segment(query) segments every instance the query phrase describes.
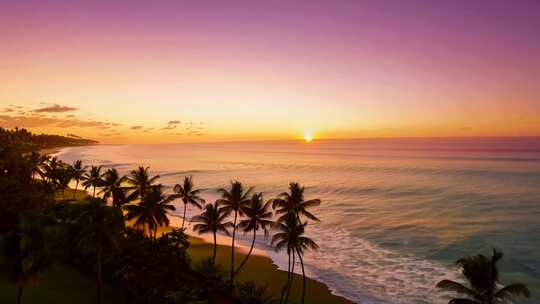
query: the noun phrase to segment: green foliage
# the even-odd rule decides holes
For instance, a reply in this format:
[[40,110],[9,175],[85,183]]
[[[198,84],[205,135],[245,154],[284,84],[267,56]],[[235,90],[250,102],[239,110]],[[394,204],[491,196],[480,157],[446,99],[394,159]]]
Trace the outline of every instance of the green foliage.
[[250,281],[238,284],[237,288],[238,290],[238,304],[272,304],[280,302],[269,295],[267,293],[268,286],[260,286],[254,281]]
[[23,152],[34,151],[47,148],[65,146],[73,146],[95,144],[98,142],[91,140],[78,138],[53,135],[39,134],[41,135],[34,134],[23,128],[22,129],[16,128],[12,130],[5,129],[0,127],[0,147],[16,147],[18,150]]

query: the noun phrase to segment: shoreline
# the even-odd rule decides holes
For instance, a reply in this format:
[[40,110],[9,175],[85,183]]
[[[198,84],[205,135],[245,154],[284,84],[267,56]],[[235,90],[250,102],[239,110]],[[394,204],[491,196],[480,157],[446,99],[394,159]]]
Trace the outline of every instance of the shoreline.
[[[267,286],[269,294],[273,296],[279,295],[282,287],[287,278],[287,271],[281,270],[273,259],[269,256],[265,250],[254,247],[253,251],[241,272],[238,275],[237,280],[241,282],[255,281],[261,286]],[[335,294],[325,283],[310,277],[306,273],[306,303],[337,304],[353,304],[354,302],[342,296]],[[187,251],[190,258],[192,267],[196,267],[202,260],[212,257],[213,241],[206,238],[212,234],[199,235],[190,229],[186,229],[186,234],[190,243],[190,245]],[[228,275],[230,266],[231,238],[227,236],[218,234],[217,256],[216,261],[225,279]],[[302,286],[302,275],[295,271],[293,286],[290,299],[292,304],[295,300],[300,301]],[[249,246],[246,246],[239,241],[235,245],[235,266],[239,265],[246,255],[249,250]],[[171,216],[171,225],[158,228],[158,234],[166,233],[174,229],[179,229],[181,225],[179,216]],[[76,201],[90,196],[88,192],[78,189],[76,196]],[[74,189],[68,188],[65,193],[66,197],[72,197]],[[54,199],[62,199],[61,195],[57,194]],[[125,225],[131,225],[127,221]]]

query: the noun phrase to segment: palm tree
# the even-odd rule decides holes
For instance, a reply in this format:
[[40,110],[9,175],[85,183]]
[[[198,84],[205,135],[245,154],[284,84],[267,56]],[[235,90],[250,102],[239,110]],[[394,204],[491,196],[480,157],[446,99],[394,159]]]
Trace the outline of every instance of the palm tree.
[[96,198],[91,198],[84,203],[83,210],[77,220],[77,222],[82,228],[77,245],[81,250],[94,253],[96,258],[96,263],[97,303],[101,304],[102,284],[102,259],[104,251],[118,248],[118,243],[124,230],[124,219],[120,209],[108,206],[102,199]]
[[42,156],[38,153],[34,151],[32,151],[32,153],[28,156],[28,160],[29,164],[31,167],[31,173],[32,175],[31,179],[34,180],[35,178],[35,174],[41,175],[42,174],[41,167],[43,164],[42,160]]
[[277,198],[271,200],[274,209],[277,209],[275,214],[281,214],[277,221],[281,222],[287,219],[288,213],[293,212],[297,216],[297,220],[301,223],[300,215],[304,216],[309,219],[315,221],[320,221],[319,219],[307,210],[307,209],[312,207],[319,206],[321,202],[320,199],[304,200],[304,187],[302,187],[297,183],[290,183],[289,190],[290,188],[290,193],[285,192],[280,194]]
[[65,199],[65,190],[68,186],[73,177],[73,171],[72,167],[68,165],[57,170],[55,182],[58,188],[61,190],[62,194],[62,199]]
[[81,160],[78,160],[73,163],[72,168],[72,172],[73,178],[76,182],[76,185],[73,194],[73,200],[75,200],[78,187],[80,181],[83,177],[86,172],[87,166],[83,166]]
[[93,197],[95,197],[96,187],[100,187],[101,186],[103,181],[102,182],[101,166],[92,166],[89,172],[88,172],[83,175],[83,181],[82,185],[86,188],[93,187]]
[[169,226],[168,212],[176,210],[174,206],[169,204],[173,200],[169,197],[164,197],[162,193],[161,186],[153,187],[150,192],[147,192],[142,200],[139,204],[135,204],[125,205],[128,212],[127,217],[130,220],[135,219],[134,226],[137,228],[142,227],[144,230],[145,224],[148,228],[150,237],[156,240],[158,227],[163,226]]
[[225,188],[218,189],[218,193],[220,193],[222,198],[216,201],[218,204],[224,206],[224,210],[229,214],[234,212],[234,217],[232,238],[231,253],[231,264],[230,279],[232,283],[234,276],[234,259],[235,237],[237,218],[239,214],[242,215],[242,207],[249,203],[249,196],[253,188],[244,189],[242,183],[238,181],[231,182],[230,190],[224,189]]
[[187,205],[191,204],[195,206],[200,209],[202,209],[202,205],[206,202],[199,195],[202,190],[198,189],[193,189],[194,185],[193,186],[193,181],[191,176],[187,177],[188,176],[184,177],[183,185],[177,184],[174,187],[174,192],[176,193],[176,197],[181,198],[184,204],[183,219],[181,228],[183,231],[185,221]]
[[285,299],[285,303],[287,302],[289,289],[292,284],[293,272],[294,274],[295,257],[294,246],[292,245],[295,241],[296,235],[298,234],[299,224],[294,214],[289,213],[286,220],[280,222],[276,222],[276,226],[281,231],[275,234],[274,234],[271,241],[271,245],[274,246],[274,250],[277,252],[284,250],[286,250],[288,257],[288,273],[286,282],[282,290],[280,298],[280,303],[282,303],[285,295],[287,294],[287,298]]
[[17,288],[17,304],[21,304],[24,287],[25,288],[38,282],[40,276],[49,264],[50,252],[46,234],[46,226],[37,219],[22,218],[16,230],[8,234],[1,238],[2,272],[6,273],[9,280],[13,282]]
[[271,202],[263,203],[263,198],[262,193],[254,193],[248,205],[242,207],[242,210],[246,219],[240,221],[237,227],[245,233],[253,231],[253,237],[250,249],[243,261],[235,272],[235,276],[237,275],[248,260],[252,252],[256,238],[256,232],[260,229],[264,230],[264,235],[267,236],[268,235],[268,231],[267,227],[272,225],[274,221],[268,220],[272,218],[272,213],[273,212],[269,211]]
[[217,232],[221,231],[227,235],[230,235],[228,228],[234,225],[230,222],[225,222],[228,214],[223,208],[219,208],[217,203],[206,205],[203,213],[197,216],[193,217],[193,221],[199,223],[193,226],[194,230],[200,234],[213,233],[213,237],[214,243],[212,261],[213,265],[215,266],[216,255],[217,251],[217,240],[216,236]]
[[124,179],[120,177],[118,171],[114,168],[112,168],[107,170],[103,176],[102,184],[103,188],[100,192],[104,194],[103,195],[104,200],[107,200],[110,196],[112,199],[112,205],[116,207],[121,207],[126,201],[125,193],[125,189],[121,186]]
[[493,256],[489,258],[481,254],[474,256],[469,256],[458,260],[457,263],[461,268],[462,273],[469,283],[470,287],[454,281],[448,280],[442,280],[435,287],[465,295],[465,298],[455,298],[450,300],[449,304],[483,304],[510,303],[512,296],[524,296],[528,298],[530,296],[530,292],[526,285],[522,284],[512,284],[498,289],[499,281],[499,272],[496,264],[504,255],[493,248]]
[[139,197],[142,201],[145,196],[145,192],[149,189],[156,186],[152,185],[161,177],[159,175],[153,176],[155,177],[150,178],[148,172],[149,167],[144,167],[140,166],[137,170],[133,170],[127,178],[126,176],[126,182],[132,186],[130,187],[125,187],[126,190],[133,190],[133,192],[128,196],[127,200],[131,201]]

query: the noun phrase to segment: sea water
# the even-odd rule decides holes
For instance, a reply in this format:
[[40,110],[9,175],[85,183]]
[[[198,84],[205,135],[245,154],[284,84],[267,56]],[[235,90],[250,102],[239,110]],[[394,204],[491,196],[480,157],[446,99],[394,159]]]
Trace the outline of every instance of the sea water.
[[[505,256],[500,264],[502,283],[521,282],[528,284],[533,293],[533,300],[518,299],[516,303],[537,303],[540,298],[540,138],[496,138],[432,139],[380,139],[293,141],[155,145],[101,145],[65,148],[58,153],[59,158],[67,162],[80,159],[85,163],[113,167],[125,174],[140,165],[150,167],[150,172],[161,176],[160,181],[168,191],[186,175],[193,175],[195,187],[207,189],[203,194],[210,203],[217,197],[216,188],[227,187],[230,180],[238,180],[264,193],[265,200],[287,190],[290,181],[295,181],[305,186],[305,199],[320,198],[323,204],[312,210],[322,221],[308,225],[306,233],[320,245],[318,252],[307,252],[305,259],[308,275],[327,284],[333,292],[359,303],[447,303],[447,296],[434,288],[440,279],[460,279],[455,261],[463,256],[481,253],[489,256],[493,247],[502,250]],[[256,244],[258,249],[266,251],[280,268],[287,268],[285,253],[275,253],[261,234]],[[183,211],[181,202],[177,202],[176,217]],[[199,211],[190,206],[188,217]]]

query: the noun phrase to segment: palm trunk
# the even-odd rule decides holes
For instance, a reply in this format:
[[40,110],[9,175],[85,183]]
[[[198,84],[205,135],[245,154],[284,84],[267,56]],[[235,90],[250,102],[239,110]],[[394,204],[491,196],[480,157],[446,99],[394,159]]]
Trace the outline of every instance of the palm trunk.
[[17,300],[17,304],[21,304],[22,298],[23,288],[21,287],[18,288]]
[[254,245],[256,238],[256,231],[254,228],[253,233],[253,237],[250,249],[248,253],[244,259],[243,261],[238,268],[235,273],[235,276],[239,273],[241,269],[245,264],[247,262],[254,247]]
[[73,195],[73,200],[75,200],[76,195],[78,186],[79,180],[76,181],[76,185]]
[[184,229],[184,225],[186,214],[187,205],[184,201],[184,206],[183,219],[181,228],[182,230]]
[[291,268],[289,284],[287,290],[285,298],[285,304],[288,303],[288,299],[290,294],[290,291],[292,287],[294,277],[295,259],[295,250],[292,250],[292,264]]
[[96,276],[97,282],[97,304],[99,304],[101,303],[102,293],[102,267],[101,262],[102,252],[101,248],[98,248],[97,253],[97,258],[96,256],[97,264],[97,278]]
[[283,299],[290,279],[291,263],[291,259],[290,252],[288,252],[288,264],[287,279],[281,293],[280,300],[280,304],[283,303]]
[[234,254],[235,238],[236,226],[238,211],[235,211],[235,214],[233,228],[232,242],[231,255],[231,270],[230,277],[231,283],[233,282],[234,278]]
[[217,246],[216,231],[213,231],[214,244],[213,249],[213,258],[212,256],[213,265],[215,266],[217,250]]
[[93,197],[95,197],[96,186],[93,186]]
[[297,253],[300,261],[301,265],[303,280],[302,295],[301,304],[304,304],[305,297],[306,285],[306,279],[304,267],[302,256],[300,253]]
[[62,188],[62,199],[65,199],[65,188]]

